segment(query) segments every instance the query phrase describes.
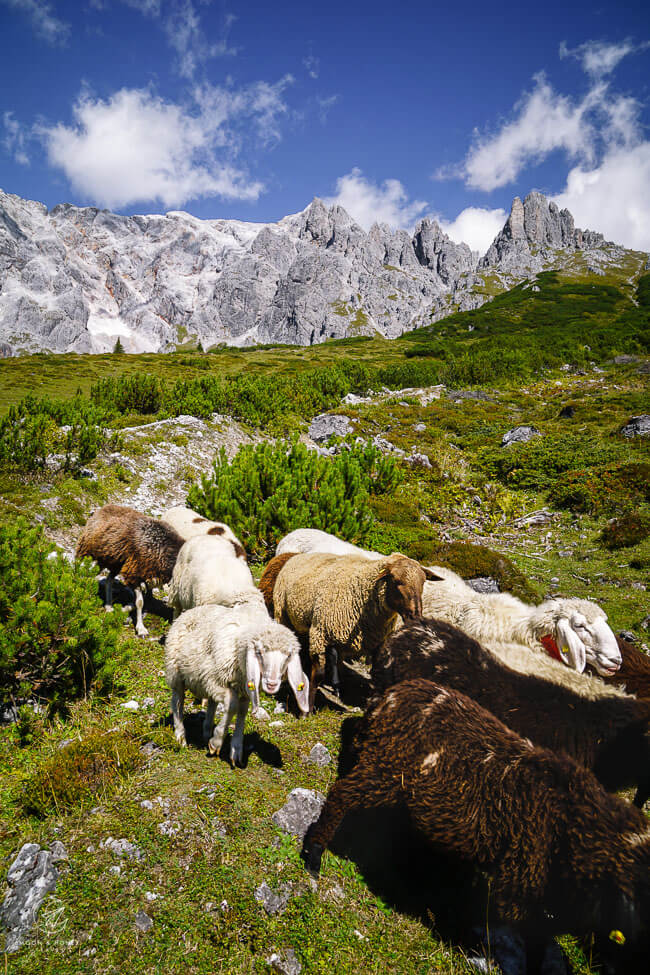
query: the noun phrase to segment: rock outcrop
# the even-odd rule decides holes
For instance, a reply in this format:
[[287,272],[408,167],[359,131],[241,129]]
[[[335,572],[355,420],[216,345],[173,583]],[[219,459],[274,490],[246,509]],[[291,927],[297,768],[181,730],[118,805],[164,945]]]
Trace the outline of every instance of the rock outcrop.
[[504,272],[509,282],[530,276],[561,254],[594,247],[593,269],[600,271],[603,262],[597,252],[603,237],[575,229],[572,216],[537,193],[514,202],[511,216],[481,262],[466,244],[456,244],[429,217],[418,222],[413,234],[377,223],[366,233],[341,206],[327,206],[317,198],[304,211],[268,225],[231,220],[202,220],[175,210],[164,215],[124,216],[95,208],[61,204],[52,209],[0,191],[0,355],[38,350],[88,352],[112,351],[118,339],[126,352],[169,351],[188,341],[201,343],[205,349],[220,343],[236,345],[277,342],[307,345],[333,338],[379,334],[391,338],[455,311],[478,307],[487,300],[480,273]]

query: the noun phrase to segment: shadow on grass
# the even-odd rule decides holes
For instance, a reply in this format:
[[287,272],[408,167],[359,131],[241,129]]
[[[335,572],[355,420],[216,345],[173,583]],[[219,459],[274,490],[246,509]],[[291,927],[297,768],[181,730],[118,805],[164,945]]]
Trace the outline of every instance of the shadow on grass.
[[[255,753],[263,764],[276,768],[281,768],[283,764],[282,756],[279,747],[263,739],[258,732],[252,732],[244,735],[244,755],[242,768],[246,768],[251,755]],[[205,717],[205,711],[185,713],[184,724],[187,746],[193,749],[204,752],[209,759],[215,758],[207,755],[207,747],[203,737],[203,724]],[[219,759],[230,765],[229,751],[230,747],[231,735],[227,734],[219,754]],[[158,722],[158,727],[171,727],[173,722],[170,714]]]

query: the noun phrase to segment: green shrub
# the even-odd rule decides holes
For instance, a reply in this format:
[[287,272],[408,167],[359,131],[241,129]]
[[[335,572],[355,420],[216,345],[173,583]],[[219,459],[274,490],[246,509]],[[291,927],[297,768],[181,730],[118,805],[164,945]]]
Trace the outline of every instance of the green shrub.
[[587,470],[571,470],[553,486],[548,495],[550,503],[556,507],[597,515],[617,514],[644,501],[650,501],[650,463],[628,463],[602,466]]
[[345,448],[335,457],[322,457],[296,440],[243,447],[230,464],[223,448],[215,462],[212,474],[190,488],[187,503],[206,517],[228,523],[255,560],[266,560],[284,535],[298,527],[320,528],[345,539],[363,544],[370,528],[372,516],[367,504],[369,496],[393,490],[401,476],[394,459],[384,456],[373,446]]
[[628,511],[619,517],[612,519],[602,530],[599,540],[603,546],[610,550],[614,550],[633,546],[638,544],[650,536],[650,516],[634,511]]
[[73,454],[82,464],[92,460],[109,440],[104,425],[104,412],[78,394],[66,402],[28,395],[16,406],[11,407],[8,413],[0,422],[0,463],[24,472],[35,472],[44,468],[48,454],[65,450],[68,467],[72,466]]
[[94,731],[81,741],[73,741],[39,764],[23,785],[20,803],[25,813],[44,818],[51,812],[62,813],[81,803],[94,804],[123,777],[140,766],[144,760],[136,742],[119,729],[107,732]]
[[19,518],[10,524],[0,526],[0,683],[3,695],[15,698],[36,697],[46,700],[53,711],[63,711],[71,699],[88,693],[92,685],[101,690],[108,689],[119,666],[118,635],[122,625],[122,613],[105,614],[97,597],[96,569],[87,561],[70,564],[60,556],[48,560],[52,546],[44,537],[40,528],[31,528],[24,519]]
[[585,469],[619,460],[626,452],[626,446],[605,440],[565,433],[561,435],[536,437],[527,443],[516,443],[508,447],[490,447],[479,450],[476,461],[481,470],[491,479],[496,479],[512,487],[533,489],[538,491],[555,487],[561,474],[581,468]]

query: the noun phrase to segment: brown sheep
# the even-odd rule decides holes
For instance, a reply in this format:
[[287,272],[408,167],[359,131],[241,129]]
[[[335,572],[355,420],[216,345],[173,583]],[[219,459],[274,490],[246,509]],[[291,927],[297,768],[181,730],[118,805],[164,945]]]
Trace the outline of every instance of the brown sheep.
[[567,756],[533,746],[468,697],[430,681],[413,679],[392,687],[369,712],[366,737],[356,767],[332,786],[317,821],[307,830],[301,855],[311,873],[318,874],[322,855],[349,810],[396,806],[406,808],[415,827],[437,850],[471,864],[490,879],[490,910],[498,922],[514,925],[526,940],[570,932],[580,936],[595,932],[603,954],[609,953],[610,972],[644,972],[650,946],[650,823],[639,809],[605,791],[594,776]]
[[620,668],[613,676],[600,678],[608,684],[621,687],[629,694],[635,694],[638,698],[650,699],[650,655],[639,651],[632,643],[617,636],[617,641],[622,657],[622,663]]
[[76,557],[91,557],[103,568],[110,570],[106,583],[106,606],[112,606],[112,584],[116,574],[121,574],[124,584],[135,589],[136,621],[136,634],[141,637],[148,636],[142,617],[144,598],[143,589],[147,584],[166,583],[170,581],[176,559],[184,540],[176,531],[165,523],[125,506],[109,504],[92,513],[82,531],[77,544]]
[[[373,562],[360,555],[295,554],[281,569],[277,576],[273,594],[275,620],[291,627],[300,635],[309,633],[309,649],[312,666],[311,671],[310,708],[313,704],[318,680],[322,678],[328,649],[342,654],[343,659],[372,658],[396,624],[399,615],[405,620],[419,619],[422,612],[422,591],[425,579],[437,579],[436,574],[398,552]],[[338,675],[334,676],[334,687],[338,692]]]
[[406,680],[425,678],[466,694],[518,733],[542,747],[565,752],[594,773],[604,787],[610,791],[637,786],[635,802],[641,808],[650,796],[650,701],[627,696],[612,687],[594,697],[591,692],[592,679],[583,678],[584,690],[579,693],[536,676],[522,674],[510,668],[460,629],[440,620],[424,619],[399,631],[388,640],[375,659],[372,675],[374,689],[378,695],[391,686]]
[[273,557],[266,566],[259,581],[259,588],[263,595],[268,612],[272,617],[274,614],[274,606],[273,595],[276,581],[279,573],[288,560],[298,553],[285,553]]

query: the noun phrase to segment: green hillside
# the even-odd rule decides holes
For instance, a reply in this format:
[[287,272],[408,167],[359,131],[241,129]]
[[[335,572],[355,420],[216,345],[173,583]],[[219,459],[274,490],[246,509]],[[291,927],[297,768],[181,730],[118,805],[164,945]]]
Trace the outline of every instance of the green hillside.
[[[304,720],[274,711],[275,699],[264,699],[270,722],[247,721],[248,765],[242,770],[206,756],[197,739],[200,705],[188,700],[190,748],[179,751],[169,729],[170,698],[162,669],[165,620],[149,613],[150,640],[137,641],[127,614],[102,612],[93,571],[46,559],[54,543],[71,552],[88,512],[109,501],[158,510],[189,496],[206,514],[223,517],[246,540],[257,577],[277,538],[306,512],[355,541],[384,552],[400,550],[428,564],[448,565],[465,577],[493,576],[502,588],[534,602],[554,593],[595,599],[605,610],[615,631],[631,630],[640,649],[650,642],[650,437],[625,438],[620,431],[632,416],[650,412],[650,277],[636,261],[605,277],[544,273],[473,311],[459,313],[396,339],[357,338],[311,347],[221,348],[165,355],[27,356],[0,362],[0,682],[19,699],[42,696],[43,711],[21,707],[19,722],[0,729],[0,858],[6,868],[24,842],[63,841],[69,856],[56,890],[43,904],[31,943],[4,961],[14,973],[250,973],[270,972],[267,956],[293,949],[306,975],[340,972],[463,973],[472,971],[433,903],[402,903],[351,859],[328,852],[318,886],[311,884],[298,858],[298,844],[270,821],[294,787],[326,790],[334,782],[342,712],[328,705]],[[383,460],[376,449],[361,448],[335,460],[309,457],[301,446],[255,446],[263,438],[300,437],[316,412],[342,413],[351,420],[351,440],[381,438],[405,453],[424,454],[430,466],[410,466],[398,452]],[[261,882],[290,895],[284,912],[269,916],[254,895]],[[595,974],[587,946],[562,938],[575,975]],[[517,425],[533,425],[542,436],[508,448],[501,447],[502,435]],[[105,842],[112,837],[136,844],[144,859],[122,858]],[[334,761],[324,768],[305,762],[316,741],[328,747]],[[153,918],[149,934],[134,927],[138,910]],[[430,885],[444,902],[445,878],[434,876]],[[342,698],[351,708],[357,703],[352,680]],[[539,524],[526,524],[526,516],[545,510]],[[365,398],[369,400],[342,405],[348,392]]]

